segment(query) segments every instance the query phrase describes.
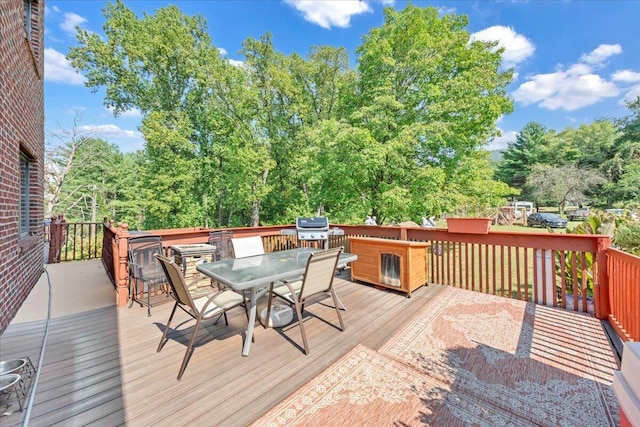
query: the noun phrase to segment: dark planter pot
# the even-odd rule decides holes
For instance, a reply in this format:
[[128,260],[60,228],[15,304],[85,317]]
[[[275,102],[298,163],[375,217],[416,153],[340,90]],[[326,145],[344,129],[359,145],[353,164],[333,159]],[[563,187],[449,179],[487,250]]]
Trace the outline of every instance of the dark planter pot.
[[491,223],[491,218],[446,218],[448,231],[452,233],[482,234],[488,234]]

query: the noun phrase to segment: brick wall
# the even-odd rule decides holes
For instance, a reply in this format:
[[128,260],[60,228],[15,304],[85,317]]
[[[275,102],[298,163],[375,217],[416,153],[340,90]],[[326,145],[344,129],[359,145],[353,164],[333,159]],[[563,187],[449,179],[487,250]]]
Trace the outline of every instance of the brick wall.
[[[0,0],[0,334],[4,331],[43,272],[43,214],[44,170],[44,100],[43,96],[44,64],[44,0],[31,0],[31,10],[30,35],[25,30],[24,0]],[[30,160],[29,225],[29,236],[19,237],[20,155],[22,151]]]

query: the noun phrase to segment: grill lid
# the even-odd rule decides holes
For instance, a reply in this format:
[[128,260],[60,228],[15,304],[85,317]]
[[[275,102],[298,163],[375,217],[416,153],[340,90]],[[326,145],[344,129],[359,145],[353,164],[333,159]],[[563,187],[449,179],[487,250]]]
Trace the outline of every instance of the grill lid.
[[306,217],[299,217],[296,221],[296,228],[299,230],[313,229],[316,230],[329,230],[329,225],[327,217],[316,217],[312,218]]

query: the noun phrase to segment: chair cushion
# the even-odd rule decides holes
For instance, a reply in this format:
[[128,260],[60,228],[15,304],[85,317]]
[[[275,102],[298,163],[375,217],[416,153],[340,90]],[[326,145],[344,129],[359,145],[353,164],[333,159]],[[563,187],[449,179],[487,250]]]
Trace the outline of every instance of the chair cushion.
[[[203,314],[203,318],[207,318],[219,314],[224,309],[228,309],[240,304],[244,301],[244,297],[236,292],[230,290],[226,290],[214,298],[207,308],[207,311]],[[199,312],[202,309],[212,295],[211,292],[209,295],[198,298],[193,301]]]

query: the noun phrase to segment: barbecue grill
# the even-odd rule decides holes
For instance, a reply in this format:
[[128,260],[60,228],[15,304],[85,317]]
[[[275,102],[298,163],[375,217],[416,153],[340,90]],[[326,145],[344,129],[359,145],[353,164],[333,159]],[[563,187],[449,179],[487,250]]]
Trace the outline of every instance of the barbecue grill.
[[322,247],[325,249],[329,249],[329,223],[327,217],[299,217],[296,221],[296,231],[299,247],[303,241],[310,242],[317,242],[322,243]]
[[304,242],[313,243],[319,242],[322,243],[322,249],[329,249],[329,236],[334,235],[344,235],[344,230],[335,227],[332,229],[329,228],[329,223],[327,217],[298,217],[296,220],[296,229],[285,229],[281,230],[280,235],[297,236],[297,246],[302,247]]

